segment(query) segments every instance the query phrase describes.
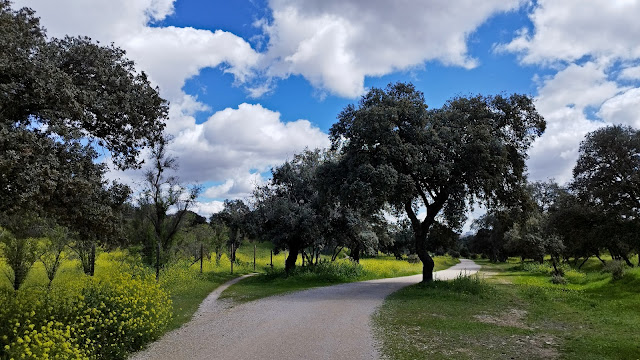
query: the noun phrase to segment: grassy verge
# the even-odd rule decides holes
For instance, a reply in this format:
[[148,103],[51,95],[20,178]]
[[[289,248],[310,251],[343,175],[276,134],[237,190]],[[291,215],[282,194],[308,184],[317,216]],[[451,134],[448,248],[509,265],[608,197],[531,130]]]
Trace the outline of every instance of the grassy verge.
[[[380,256],[375,258],[362,259],[359,266],[355,266],[349,260],[338,260],[333,263],[323,263],[326,265],[313,270],[306,268],[297,268],[294,274],[287,276],[282,269],[268,271],[264,274],[247,279],[232,286],[222,293],[221,298],[228,298],[236,302],[247,302],[274,295],[316,287],[342,283],[375,279],[419,274],[422,270],[422,263],[412,263],[389,256]],[[444,269],[454,265],[460,261],[449,256],[434,257],[436,271]]]
[[524,266],[517,263],[493,264],[482,262],[485,279],[475,278],[408,287],[390,296],[374,318],[376,335],[381,342],[382,353],[388,359],[414,359],[418,358],[441,359],[482,359],[486,358],[547,359],[559,358],[574,359],[637,359],[640,352],[640,334],[634,329],[640,321],[640,269],[629,269],[621,280],[613,281],[610,274],[600,272],[598,264],[590,263],[586,272],[569,269],[564,273],[568,284],[558,285],[551,283],[548,267]]

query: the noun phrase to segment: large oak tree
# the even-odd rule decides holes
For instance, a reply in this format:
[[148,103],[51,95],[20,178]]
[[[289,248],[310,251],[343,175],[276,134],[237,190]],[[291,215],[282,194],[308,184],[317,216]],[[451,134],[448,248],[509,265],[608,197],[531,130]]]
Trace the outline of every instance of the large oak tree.
[[120,168],[137,168],[140,164],[138,156],[141,149],[154,143],[161,137],[168,111],[168,106],[142,72],[138,72],[122,50],[112,45],[104,46],[85,37],[48,38],[33,11],[27,8],[12,10],[10,1],[0,0],[0,226],[11,228],[12,222],[7,220],[17,216],[49,218],[78,232],[85,242],[77,248],[84,254],[89,249],[86,271],[92,273],[95,241],[110,237],[118,210],[128,195],[128,189],[118,184],[108,184],[104,179],[105,165],[97,163],[98,150],[109,155],[115,165]]
[[613,256],[623,258],[627,264],[632,265],[627,256],[632,249],[638,250],[640,259],[640,239],[637,234],[640,227],[640,132],[630,127],[617,125],[598,129],[588,134],[580,146],[578,159],[573,171],[574,178],[572,186],[583,204],[597,211],[602,224],[607,229],[601,239],[602,246],[608,248]]
[[[369,211],[376,211],[387,204],[398,210],[403,210],[411,221],[417,253],[423,263],[424,281],[431,281],[434,263],[428,252],[428,232],[438,217],[444,225],[454,228],[461,226],[468,203],[481,201],[491,205],[516,201],[520,198],[525,180],[525,166],[526,152],[532,141],[545,130],[545,121],[537,112],[530,97],[524,95],[459,97],[451,100],[439,109],[428,110],[423,95],[410,84],[398,83],[389,85],[386,89],[373,88],[355,105],[349,105],[338,115],[338,122],[329,129],[333,147],[340,150],[342,171],[332,180],[341,193],[347,194]],[[422,219],[417,216],[421,208],[426,210],[426,216]]]

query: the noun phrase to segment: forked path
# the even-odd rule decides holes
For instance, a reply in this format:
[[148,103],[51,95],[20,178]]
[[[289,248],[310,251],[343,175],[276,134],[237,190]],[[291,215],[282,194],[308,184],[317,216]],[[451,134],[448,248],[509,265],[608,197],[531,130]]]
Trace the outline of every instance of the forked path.
[[[422,275],[375,280],[317,288],[279,296],[275,296],[231,307],[220,306],[218,301],[205,301],[192,320],[181,328],[169,333],[142,352],[135,354],[131,359],[185,359],[189,360],[210,359],[358,359],[378,359],[378,355],[372,334],[370,319],[375,310],[381,305],[385,297],[401,288],[421,281]],[[460,263],[446,270],[435,272],[435,278],[443,280],[452,279],[461,274],[474,274],[481,267],[470,260],[461,259]]]

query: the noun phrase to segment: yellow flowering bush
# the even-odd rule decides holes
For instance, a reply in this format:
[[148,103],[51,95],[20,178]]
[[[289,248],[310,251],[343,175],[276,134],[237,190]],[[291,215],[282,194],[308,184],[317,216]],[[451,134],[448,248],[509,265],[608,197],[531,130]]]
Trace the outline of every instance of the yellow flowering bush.
[[0,309],[0,343],[3,347],[0,351],[0,358],[51,359],[86,359],[91,357],[85,345],[79,342],[78,331],[71,325],[74,321],[78,306],[79,297],[69,292],[65,293],[55,291],[49,292],[39,289],[29,289],[17,292],[9,291],[0,291],[0,301],[3,305]]
[[171,301],[154,278],[140,271],[135,276],[128,272],[111,269],[111,271],[95,278],[83,277],[47,291],[46,287],[34,287],[22,289],[16,292],[7,288],[0,291],[0,358],[53,359],[124,359],[128,353],[140,349],[147,343],[154,340],[162,334],[171,317]]
[[116,272],[99,279],[93,279],[83,292],[86,304],[85,310],[80,317],[77,325],[82,328],[87,339],[91,339],[92,343],[101,358],[110,359],[118,359],[125,358],[127,353],[141,349],[145,344],[158,338],[166,327],[171,317],[171,301],[166,293],[160,288],[155,279],[149,276],[133,277],[129,274]]

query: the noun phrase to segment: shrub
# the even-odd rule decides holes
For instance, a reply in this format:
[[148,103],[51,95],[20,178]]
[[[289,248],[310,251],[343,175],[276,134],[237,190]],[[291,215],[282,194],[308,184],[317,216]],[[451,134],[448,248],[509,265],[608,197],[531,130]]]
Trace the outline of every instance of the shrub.
[[615,281],[622,279],[624,274],[625,268],[625,266],[623,262],[618,260],[612,260],[605,264],[602,271],[607,272],[612,274],[612,279]]
[[419,263],[421,261],[418,256],[417,254],[409,254],[407,258],[407,262],[412,263]]
[[0,358],[52,359],[85,359],[89,357],[90,350],[87,342],[80,342],[82,330],[72,325],[77,317],[80,301],[79,294],[72,291],[55,291],[49,292],[36,289],[29,289],[16,292],[8,291],[0,293],[0,303],[4,304],[0,311],[0,332],[4,334],[1,340]]
[[551,275],[554,271],[553,267],[548,263],[529,262],[525,262],[520,264],[517,268],[527,272],[538,274],[547,275]]
[[449,250],[448,253],[451,257],[455,258],[459,258],[461,254],[460,253],[459,251],[455,250]]
[[568,269],[564,275],[565,279],[570,283],[575,284],[585,284],[587,281],[587,275],[584,273],[578,270],[574,269]]
[[554,274],[551,278],[551,282],[554,284],[563,285],[567,284],[567,280],[561,275]]
[[304,277],[309,276],[326,279],[328,280],[333,279],[344,281],[353,280],[362,275],[363,271],[363,266],[353,261],[345,260],[340,261],[321,261],[315,266],[297,267],[292,275]]
[[494,292],[494,288],[477,275],[467,276],[461,274],[453,280],[443,281],[438,280],[422,284],[426,287],[449,291],[452,293],[467,295],[473,295],[483,297],[490,297]]
[[88,285],[83,291],[86,306],[76,325],[84,329],[87,338],[91,339],[101,358],[110,359],[124,359],[127,353],[141,349],[145,344],[158,338],[167,326],[171,316],[171,300],[151,276],[133,278],[127,273],[113,273],[107,277],[100,279],[92,278]]
[[137,350],[160,335],[170,319],[171,303],[167,295],[154,280],[152,276],[133,276],[126,272],[112,271],[107,275],[94,278],[84,277],[66,284],[64,288],[54,287],[50,292],[41,287],[29,287],[15,292],[10,290],[0,291],[0,335],[0,358],[17,358],[40,359],[52,358],[67,359],[124,359],[128,352]]

